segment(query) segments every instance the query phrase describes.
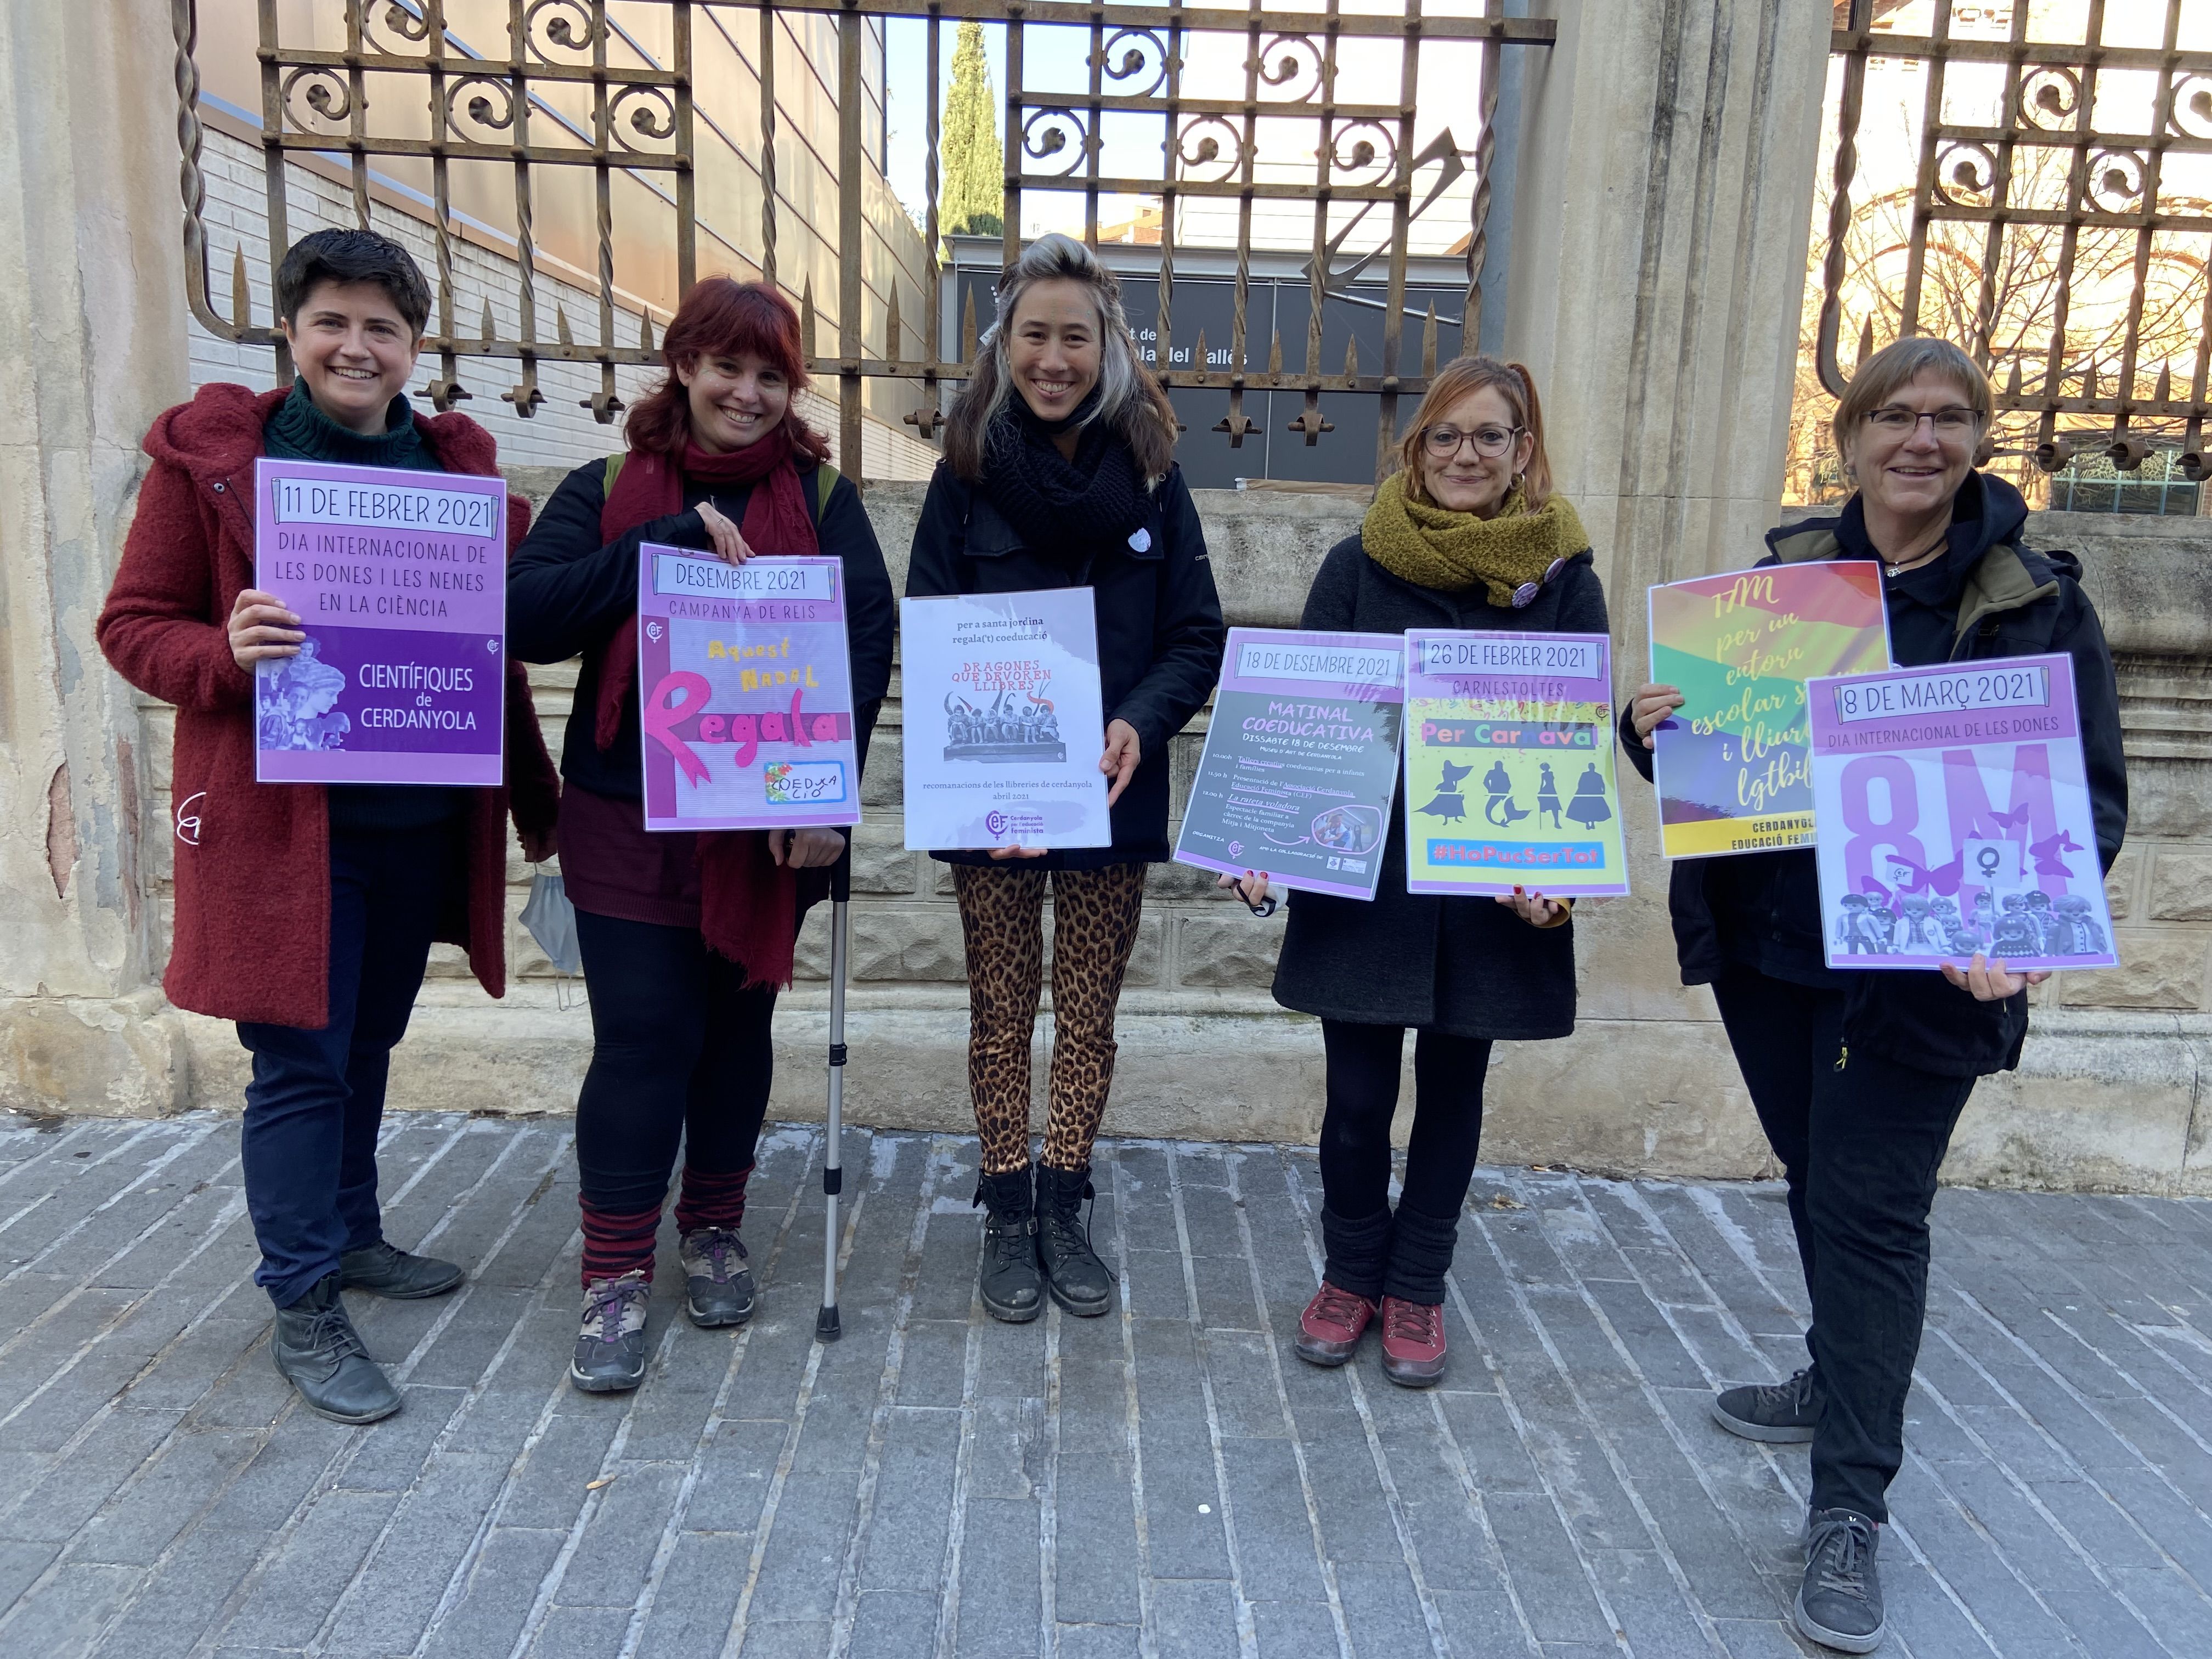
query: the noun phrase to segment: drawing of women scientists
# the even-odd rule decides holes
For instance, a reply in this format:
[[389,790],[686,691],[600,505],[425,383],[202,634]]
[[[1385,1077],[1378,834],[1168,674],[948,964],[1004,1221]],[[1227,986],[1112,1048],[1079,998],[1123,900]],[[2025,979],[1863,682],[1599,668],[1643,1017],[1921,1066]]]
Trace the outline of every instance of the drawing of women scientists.
[[349,683],[344,672],[319,660],[318,642],[311,636],[301,641],[297,654],[264,671],[258,710],[258,746],[264,750],[334,750],[340,749],[352,723],[346,714],[331,712]]

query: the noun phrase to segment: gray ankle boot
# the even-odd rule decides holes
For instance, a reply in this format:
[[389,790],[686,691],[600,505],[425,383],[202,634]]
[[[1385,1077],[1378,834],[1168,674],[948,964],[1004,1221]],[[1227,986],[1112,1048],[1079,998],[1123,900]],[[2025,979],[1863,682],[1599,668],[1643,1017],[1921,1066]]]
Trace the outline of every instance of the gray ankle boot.
[[398,1412],[403,1402],[399,1392],[368,1354],[350,1322],[340,1294],[340,1275],[333,1271],[289,1306],[276,1309],[270,1349],[276,1367],[312,1410],[332,1420],[351,1425],[372,1423]]

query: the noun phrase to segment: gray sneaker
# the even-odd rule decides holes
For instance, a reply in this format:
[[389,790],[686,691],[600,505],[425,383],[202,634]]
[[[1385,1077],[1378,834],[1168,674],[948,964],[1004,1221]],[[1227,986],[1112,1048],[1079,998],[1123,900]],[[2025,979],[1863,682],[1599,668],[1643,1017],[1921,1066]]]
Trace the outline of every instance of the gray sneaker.
[[1720,1425],[1741,1437],[1772,1443],[1802,1443],[1814,1440],[1822,1407],[1822,1396],[1815,1370],[1808,1366],[1781,1384],[1747,1385],[1724,1389],[1712,1401],[1711,1415]]
[[1886,1622],[1876,1564],[1879,1525],[1864,1516],[1841,1508],[1812,1510],[1808,1522],[1808,1562],[1794,1612],[1797,1628],[1813,1642],[1844,1652],[1861,1655],[1876,1649],[1886,1635]]
[[686,1277],[687,1315],[696,1326],[708,1328],[740,1325],[750,1318],[755,1310],[755,1285],[746,1264],[749,1256],[737,1230],[703,1227],[680,1236],[679,1259]]
[[594,1279],[586,1289],[581,1324],[571,1364],[571,1382],[583,1392],[623,1392],[636,1388],[642,1380],[647,1364],[646,1328],[650,1284],[641,1269],[612,1279]]

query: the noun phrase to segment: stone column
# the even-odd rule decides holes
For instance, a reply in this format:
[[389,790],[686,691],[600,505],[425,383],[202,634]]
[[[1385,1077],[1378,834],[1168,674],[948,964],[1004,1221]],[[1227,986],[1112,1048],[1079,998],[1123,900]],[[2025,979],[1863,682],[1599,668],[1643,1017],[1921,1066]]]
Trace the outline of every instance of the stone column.
[[135,697],[100,659],[92,635],[145,465],[138,443],[151,417],[188,392],[172,52],[167,8],[136,0],[76,0],[76,3],[10,5],[0,18],[0,81],[11,93],[0,118],[0,367],[10,395],[0,403],[0,1105],[128,1112],[174,1109],[188,1081],[179,1026],[150,985],[157,918],[151,913],[155,849],[143,821],[155,768]]
[[[1828,54],[1829,9],[1799,0],[1553,0],[1531,9],[1558,20],[1557,45],[1527,62],[1504,331],[1506,353],[1530,367],[1543,399],[1554,474],[1587,524],[1613,614],[1617,685],[1625,693],[1646,678],[1645,588],[1652,583],[1753,562],[1779,501]],[[1629,775],[1624,792],[1636,896],[1595,906],[1578,921],[1583,1027],[1573,1041],[1503,1050],[1497,1127],[1486,1153],[1602,1165],[1728,1170],[1757,1167],[1765,1154],[1706,993],[1684,993],[1675,968],[1651,792]]]

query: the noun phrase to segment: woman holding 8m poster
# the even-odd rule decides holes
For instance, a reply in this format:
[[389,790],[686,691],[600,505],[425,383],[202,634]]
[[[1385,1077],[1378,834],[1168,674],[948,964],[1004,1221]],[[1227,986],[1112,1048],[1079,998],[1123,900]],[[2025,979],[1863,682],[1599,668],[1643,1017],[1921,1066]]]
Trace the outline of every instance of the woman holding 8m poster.
[[[1810,1639],[1850,1652],[1869,1651],[1881,1640],[1885,1620],[1875,1559],[1887,1486],[1901,1465],[1904,1409],[1924,1316],[1931,1207],[1941,1161],[1978,1077],[2016,1066],[2027,1022],[2026,988],[2047,975],[2014,972],[1978,954],[1964,970],[1837,973],[1826,965],[1814,852],[1803,849],[1677,861],[1669,898],[1684,982],[1710,983],[1756,1111],[1787,1176],[1789,1205],[1812,1304],[1811,1364],[1783,1383],[1725,1389],[1712,1405],[1721,1425],[1753,1440],[1812,1443],[1808,1560],[1796,1619]],[[1833,434],[1857,491],[1838,514],[1771,531],[1767,564],[1833,558],[1881,561],[1892,651],[1900,667],[2061,653],[2071,655],[2099,858],[2107,870],[2120,848],[2128,807],[2112,663],[2073,556],[2022,545],[2027,504],[2008,483],[1973,466],[1992,415],[1991,391],[1979,367],[1948,342],[1914,336],[1895,343],[1863,363],[1833,416]],[[1649,778],[1652,729],[1684,707],[1677,687],[1645,684],[1622,714],[1623,745]]]
[[[1571,903],[1532,889],[1498,897],[1409,892],[1404,822],[1412,803],[1399,791],[1374,902],[1294,893],[1273,991],[1279,1003],[1321,1018],[1327,1055],[1326,1108],[1320,1142],[1326,1263],[1323,1282],[1303,1315],[1296,1351],[1317,1365],[1345,1364],[1379,1313],[1384,1374],[1403,1386],[1433,1386],[1445,1372],[1444,1290],[1461,1212],[1479,1151],[1485,1079],[1493,1042],[1563,1038],[1573,1031],[1576,1000]],[[1577,512],[1552,486],[1540,407],[1527,369],[1486,357],[1461,357],[1435,376],[1401,449],[1401,469],[1380,485],[1359,534],[1333,547],[1313,582],[1300,625],[1304,629],[1399,634],[1412,629],[1595,634],[1608,631],[1604,596]],[[1390,1123],[1397,1103],[1404,1033],[1415,1028],[1416,1103],[1401,1203],[1389,1208]],[[1235,884],[1255,904],[1265,891],[1265,873],[1251,872]]]

